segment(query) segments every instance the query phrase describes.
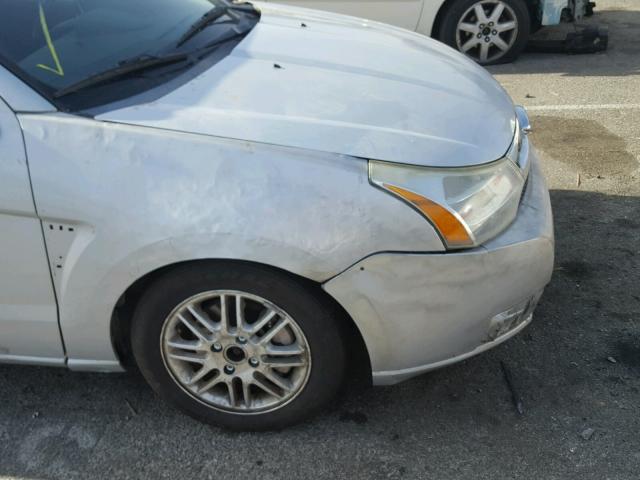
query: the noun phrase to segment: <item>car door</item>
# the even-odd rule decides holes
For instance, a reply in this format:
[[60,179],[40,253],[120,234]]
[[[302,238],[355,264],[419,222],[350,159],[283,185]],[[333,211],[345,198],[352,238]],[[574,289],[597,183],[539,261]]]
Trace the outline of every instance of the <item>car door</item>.
[[56,302],[43,237],[42,226],[35,209],[21,129],[14,112],[0,98],[0,361],[24,363],[64,364],[64,354],[58,324]]
[[[346,1],[340,0],[277,0],[277,3],[289,4],[302,7],[315,9],[355,16],[386,23],[411,30],[415,30],[421,15],[424,0],[350,0]],[[274,3],[274,0],[266,0]]]

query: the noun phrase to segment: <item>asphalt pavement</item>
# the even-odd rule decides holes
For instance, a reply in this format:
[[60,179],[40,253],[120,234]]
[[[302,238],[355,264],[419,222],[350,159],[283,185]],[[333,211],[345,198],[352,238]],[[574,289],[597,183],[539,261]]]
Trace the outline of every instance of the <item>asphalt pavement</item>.
[[[557,243],[556,269],[531,325],[522,333],[498,348],[454,366],[390,387],[353,390],[315,420],[281,432],[254,434],[230,433],[193,421],[156,398],[138,374],[84,374],[49,368],[0,365],[0,479],[170,478],[231,479],[263,478],[364,479],[391,478],[472,479],[640,479],[640,0],[599,0],[593,22],[610,26],[610,44],[607,52],[591,55],[525,54],[515,63],[490,69],[517,102],[529,107],[534,130],[533,141],[540,152],[553,203]],[[500,363],[506,364],[523,407],[523,415],[517,412]]]

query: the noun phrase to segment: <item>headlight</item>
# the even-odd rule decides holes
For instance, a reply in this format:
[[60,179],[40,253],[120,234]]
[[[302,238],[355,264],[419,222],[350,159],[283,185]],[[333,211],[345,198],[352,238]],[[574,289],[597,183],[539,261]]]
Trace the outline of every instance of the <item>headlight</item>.
[[514,159],[510,148],[505,158],[491,163],[475,167],[451,168],[430,168],[369,160],[369,181],[405,201],[428,219],[440,235],[447,248],[452,249],[478,246],[487,240],[494,237],[509,225],[516,216],[520,198],[525,182],[525,177]]

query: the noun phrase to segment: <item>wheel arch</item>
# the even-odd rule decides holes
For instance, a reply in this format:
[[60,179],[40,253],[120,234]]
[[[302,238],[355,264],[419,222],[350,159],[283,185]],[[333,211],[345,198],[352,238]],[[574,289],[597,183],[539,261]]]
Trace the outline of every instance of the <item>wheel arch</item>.
[[361,332],[352,318],[344,308],[328,293],[322,288],[320,283],[310,279],[283,269],[266,264],[252,261],[228,259],[198,259],[172,263],[155,269],[145,274],[131,283],[121,295],[113,309],[110,326],[111,343],[120,363],[127,368],[136,368],[135,362],[131,347],[130,336],[134,313],[137,305],[144,294],[153,283],[162,276],[169,275],[178,268],[191,264],[209,264],[218,269],[223,265],[230,266],[244,264],[278,272],[294,279],[308,289],[322,301],[332,313],[339,318],[348,336],[350,368],[349,375],[357,376],[360,381],[367,384],[371,382],[372,371],[368,349]]

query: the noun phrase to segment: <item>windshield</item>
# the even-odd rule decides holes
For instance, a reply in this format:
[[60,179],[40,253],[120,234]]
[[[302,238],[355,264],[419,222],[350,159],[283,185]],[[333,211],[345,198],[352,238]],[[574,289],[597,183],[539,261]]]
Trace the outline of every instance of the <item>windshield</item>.
[[[230,38],[237,41],[253,27],[259,18],[257,12],[247,4],[239,6],[225,0],[0,0],[0,61],[50,99],[55,99],[55,93],[67,89],[87,97],[87,89],[91,88],[100,90],[92,92],[93,97],[99,97],[107,87],[114,90],[116,84],[120,94],[108,96],[109,100],[140,91],[172,78],[202,58],[187,56],[190,52],[201,51],[218,41],[222,43]],[[169,56],[178,60],[145,66],[125,75],[111,75],[108,82],[76,89],[79,83],[102,73],[145,59]],[[133,93],[122,83],[133,82]],[[233,8],[229,14],[211,14]]]

